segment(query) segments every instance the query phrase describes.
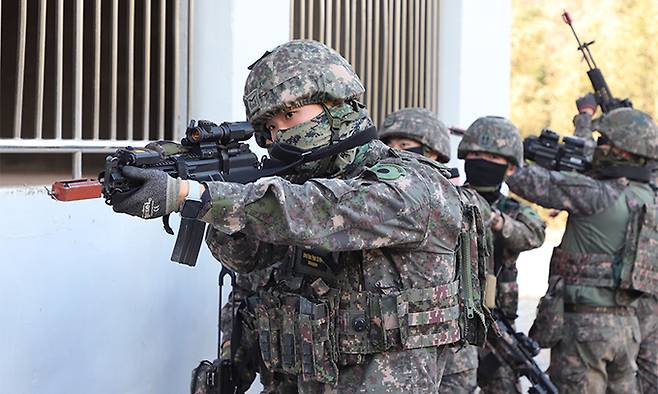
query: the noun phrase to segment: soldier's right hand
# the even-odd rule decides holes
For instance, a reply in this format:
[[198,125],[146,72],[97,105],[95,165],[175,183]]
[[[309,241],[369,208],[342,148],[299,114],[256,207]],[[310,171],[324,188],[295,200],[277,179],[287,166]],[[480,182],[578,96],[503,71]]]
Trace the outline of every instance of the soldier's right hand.
[[576,105],[579,113],[587,113],[593,115],[596,111],[597,105],[596,100],[594,94],[590,92],[576,100]]

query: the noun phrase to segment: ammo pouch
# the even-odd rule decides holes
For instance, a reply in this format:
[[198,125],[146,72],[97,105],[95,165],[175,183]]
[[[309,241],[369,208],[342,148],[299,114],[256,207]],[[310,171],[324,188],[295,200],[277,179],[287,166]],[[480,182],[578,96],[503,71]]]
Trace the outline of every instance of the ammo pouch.
[[607,254],[580,253],[565,251],[559,248],[554,248],[550,263],[550,270],[549,277],[558,276],[562,277],[566,285],[577,285],[597,287],[606,287],[613,288],[617,287],[613,269],[615,265],[616,256]]
[[564,281],[562,277],[558,276],[549,276],[549,285],[546,294],[541,298],[537,307],[536,317],[529,331],[529,337],[537,342],[541,348],[550,348],[558,344],[562,337],[564,326]]
[[338,301],[338,293],[334,290],[330,290],[321,301],[313,301],[296,294],[285,294],[279,295],[267,294],[255,304],[256,327],[258,331],[259,345],[263,362],[269,370],[294,375],[301,375],[304,380],[332,384],[336,384],[338,379],[336,328],[336,317]]
[[462,312],[459,318],[462,342],[482,347],[485,343],[488,326],[493,323],[489,310],[484,307],[484,289],[486,281],[486,267],[490,261],[491,251],[490,241],[479,211],[475,205],[464,205],[464,214],[457,252],[457,263],[460,286],[459,295]]
[[623,289],[629,289],[649,293],[655,296],[658,294],[658,196],[655,195],[653,203],[643,204],[629,196],[628,205],[631,210],[631,219],[627,228],[625,244],[621,259],[621,269],[619,287]]
[[430,288],[410,289],[386,295],[373,292],[344,291],[332,289],[320,298],[312,300],[297,294],[265,295],[255,307],[261,354],[265,365],[272,371],[301,376],[303,380],[334,384],[338,382],[338,367],[364,363],[367,355],[389,351],[438,346],[458,342],[460,338],[460,307],[458,298],[459,282],[455,282]]

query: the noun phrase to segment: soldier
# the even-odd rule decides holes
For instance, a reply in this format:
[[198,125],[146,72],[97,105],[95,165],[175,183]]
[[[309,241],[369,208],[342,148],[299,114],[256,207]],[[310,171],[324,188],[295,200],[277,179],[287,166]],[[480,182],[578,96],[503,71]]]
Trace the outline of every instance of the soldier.
[[[380,130],[379,136],[382,141],[391,147],[420,154],[446,164],[450,159],[450,137],[448,129],[431,111],[420,108],[404,108],[388,115],[384,121]],[[476,346],[467,345],[462,347],[453,347],[447,359],[445,371],[438,391],[443,394],[454,393],[473,393],[477,387],[477,377],[478,355]],[[462,197],[465,201],[476,205],[484,218],[490,218],[492,214],[489,204],[476,192],[471,189],[463,188],[458,188]]]
[[[656,243],[643,231],[627,231],[631,222],[636,223],[634,214],[654,203],[655,193],[648,183],[652,176],[648,161],[658,159],[658,128],[648,114],[629,108],[616,109],[591,122],[593,110],[583,105],[581,99],[578,110],[585,114],[579,117],[601,133],[593,158],[592,171],[586,174],[550,171],[534,164],[524,168],[508,179],[508,185],[512,191],[543,206],[568,211],[569,217],[561,245],[553,251],[550,271],[551,283],[563,282],[563,288],[550,296],[562,296],[564,301],[555,308],[539,308],[538,320],[548,322],[537,329],[537,337],[551,347],[550,377],[561,392],[595,393],[614,392],[632,393],[638,391],[635,375],[640,336],[640,329],[634,308],[640,291],[655,290],[656,282],[643,275],[629,277],[630,272],[652,272],[657,262],[655,246],[648,248],[636,241],[641,234],[648,243]],[[627,253],[629,249],[637,247],[637,253]]]
[[[490,227],[493,233],[494,257],[494,271],[496,278],[496,308],[500,310],[506,319],[513,323],[517,316],[518,304],[518,291],[516,262],[521,252],[539,247],[543,243],[545,235],[545,223],[532,208],[500,193],[501,186],[506,177],[512,175],[523,162],[523,146],[518,129],[506,118],[487,116],[478,119],[468,127],[458,147],[458,158],[465,160],[466,188],[473,189],[489,203],[494,213]],[[484,393],[505,393],[520,392],[518,386],[518,375],[508,366],[495,361],[489,345],[480,354],[480,365],[478,373],[478,383]]]
[[441,163],[447,163],[450,159],[450,137],[448,129],[431,111],[423,108],[405,108],[389,114],[385,119],[379,131],[379,139],[392,148],[409,151],[428,157]]
[[[654,295],[646,294],[638,301],[636,312],[640,325],[641,341],[637,361],[638,370],[637,374],[640,392],[645,393],[658,393],[658,299]],[[575,135],[583,139],[587,142],[587,146],[591,145],[596,146],[596,143],[593,138],[591,124],[593,115],[595,114],[597,107],[596,99],[592,93],[588,94],[578,99],[576,103],[579,113],[574,117]],[[654,176],[653,182],[655,185],[656,181]],[[593,155],[594,149],[591,149]]]
[[[258,297],[251,297],[248,303],[257,328],[261,357],[268,370],[295,376],[300,392],[436,392],[445,366],[445,346],[461,340],[460,326],[473,322],[460,312],[459,289],[472,283],[456,280],[456,251],[463,215],[458,193],[445,177],[445,169],[431,160],[390,149],[377,140],[371,120],[357,100],[364,88],[348,63],[339,54],[319,42],[296,40],[282,45],[265,54],[251,66],[244,97],[247,117],[259,134],[261,143],[269,136],[271,156],[285,162],[293,173],[284,177],[267,177],[247,185],[219,182],[199,183],[174,179],[161,172],[125,167],[124,175],[143,182],[143,187],[113,209],[137,216],[157,216],[180,209],[211,224],[207,237],[209,248],[220,261],[234,271],[247,272],[267,266],[278,265],[284,274],[280,281],[258,290]],[[466,302],[481,317],[484,310],[468,293]],[[487,329],[473,324],[463,333]]]

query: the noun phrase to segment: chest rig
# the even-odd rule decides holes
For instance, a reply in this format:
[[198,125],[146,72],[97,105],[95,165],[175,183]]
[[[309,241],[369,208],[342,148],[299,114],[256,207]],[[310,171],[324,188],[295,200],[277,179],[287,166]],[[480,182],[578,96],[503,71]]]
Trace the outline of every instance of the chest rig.
[[626,202],[630,212],[630,216],[626,230],[623,248],[618,253],[612,254],[575,253],[556,248],[551,259],[551,275],[558,275],[564,278],[567,285],[578,285],[613,288],[649,293],[653,295],[658,295],[658,193],[653,185],[653,197],[651,201],[644,201],[632,188],[625,191]]
[[[450,259],[457,259],[457,273],[451,282],[431,287],[401,289],[397,288],[365,290],[362,263],[366,257],[395,267],[396,249],[385,248],[336,253],[295,246],[285,269],[288,273],[280,286],[261,293],[253,306],[262,360],[269,370],[300,376],[303,380],[335,385],[338,381],[339,368],[365,363],[369,355],[383,352],[432,347],[462,342],[482,345],[486,336],[487,312],[482,306],[482,282],[484,275],[484,226],[478,210],[473,206],[465,206],[459,245]],[[391,177],[404,176],[404,166],[395,163],[381,162],[368,169],[382,181],[390,181]]]

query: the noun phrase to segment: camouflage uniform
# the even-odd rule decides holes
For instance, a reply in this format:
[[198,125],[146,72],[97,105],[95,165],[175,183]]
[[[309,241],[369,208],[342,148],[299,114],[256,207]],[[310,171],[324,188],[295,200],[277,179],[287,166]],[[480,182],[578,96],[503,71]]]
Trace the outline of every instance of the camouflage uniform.
[[[297,376],[299,392],[436,392],[444,369],[446,345],[460,341],[458,289],[455,255],[463,214],[456,189],[446,179],[440,165],[428,159],[387,148],[380,141],[372,141],[334,156],[305,164],[300,170],[307,179],[271,177],[246,185],[217,182],[205,183],[212,199],[201,218],[212,225],[206,237],[209,248],[222,263],[239,273],[280,265],[283,277],[271,286],[258,289],[258,298],[248,310],[254,315],[262,359],[270,371],[283,371]],[[266,139],[262,122],[284,108],[346,99],[309,122],[280,131],[272,150],[273,157],[279,143],[309,152],[364,132],[371,126],[368,116],[351,100],[364,91],[348,63],[329,48],[312,41],[290,41],[256,61],[245,86],[247,117]],[[309,267],[330,266],[332,275],[308,274]]]
[[[480,190],[483,195],[488,195],[492,211],[502,216],[503,224],[500,230],[493,229],[494,272],[497,278],[496,293],[496,306],[512,324],[517,317],[518,303],[518,290],[516,262],[520,253],[541,246],[545,236],[545,223],[532,208],[498,192],[498,185],[494,191],[466,184],[465,187]],[[458,157],[464,160],[469,152],[488,152],[507,158],[510,163],[518,166],[522,164],[523,147],[518,129],[508,120],[497,117],[483,117],[476,120],[466,131],[458,149]],[[483,392],[490,393],[501,393],[518,392],[518,374],[505,364],[501,364],[495,371],[478,371],[478,382]],[[488,343],[480,353],[480,358],[492,357],[493,348]]]
[[[582,174],[550,171],[534,164],[519,171],[507,180],[510,189],[521,196],[546,207],[569,211],[570,215],[561,245],[553,251],[550,275],[564,278],[564,328],[557,328],[562,335],[560,340],[551,350],[550,376],[560,392],[598,393],[609,392],[629,393],[637,391],[635,375],[640,336],[640,327],[633,307],[637,298],[637,292],[619,288],[622,260],[619,256],[625,248],[627,227],[634,202],[651,203],[655,195],[647,183],[620,177],[605,177],[597,175],[598,180]],[[658,130],[650,117],[640,111],[624,108],[612,111],[598,120],[598,130],[609,139],[612,145],[641,157],[652,159],[658,157]],[[594,169],[603,175],[608,167],[594,161]],[[555,326],[546,329],[556,331]]]
[[[389,114],[385,119],[379,132],[380,140],[386,143],[389,139],[394,137],[411,139],[422,144],[422,153],[433,152],[437,154],[437,161],[447,163],[450,159],[450,138],[448,129],[431,111],[420,108],[405,108]],[[447,358],[446,367],[439,389],[439,393],[473,393],[477,387],[477,372],[478,358],[477,347],[470,345],[451,347]],[[482,217],[488,219],[492,214],[489,204],[476,191],[465,188],[458,188],[463,201],[477,206],[481,213]]]
[[[443,379],[439,388],[439,392],[443,394],[449,394],[474,393],[478,385],[477,373],[478,363],[478,347],[471,345],[465,345],[451,348],[452,352],[448,357]],[[476,206],[481,213],[482,217],[486,219],[485,224],[489,229],[493,213],[488,202],[473,189],[461,185],[458,190],[463,201]],[[486,272],[492,272],[494,263],[490,262]],[[492,233],[489,231],[488,240],[492,240]]]
[[[637,360],[638,372],[637,372],[639,388],[642,393],[658,393],[658,346],[658,300],[655,296],[645,295],[639,301],[636,311],[640,326],[641,337],[642,339]],[[585,139],[589,154],[586,155],[591,159],[593,155],[594,147],[597,145],[592,136],[592,131],[591,127],[592,115],[585,113],[580,113],[574,117],[575,136]]]

